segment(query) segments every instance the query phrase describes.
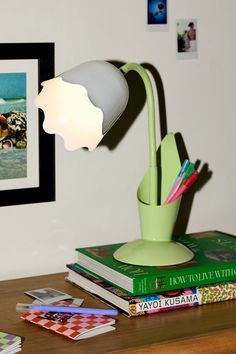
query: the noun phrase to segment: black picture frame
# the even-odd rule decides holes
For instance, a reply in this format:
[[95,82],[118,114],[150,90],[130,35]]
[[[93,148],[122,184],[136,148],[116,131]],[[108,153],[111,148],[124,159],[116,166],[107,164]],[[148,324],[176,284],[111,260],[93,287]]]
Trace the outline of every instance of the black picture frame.
[[[34,118],[38,120],[38,140],[39,144],[38,153],[38,169],[39,173],[37,186],[28,188],[21,188],[5,190],[0,189],[0,206],[5,206],[25,204],[47,202],[55,201],[55,136],[50,134],[45,133],[42,127],[43,119],[43,112],[40,110],[36,110],[39,116]],[[2,43],[0,46],[0,60],[25,60],[32,59],[37,61],[38,79],[38,86],[37,91],[40,92],[41,88],[40,83],[54,77],[54,43]]]

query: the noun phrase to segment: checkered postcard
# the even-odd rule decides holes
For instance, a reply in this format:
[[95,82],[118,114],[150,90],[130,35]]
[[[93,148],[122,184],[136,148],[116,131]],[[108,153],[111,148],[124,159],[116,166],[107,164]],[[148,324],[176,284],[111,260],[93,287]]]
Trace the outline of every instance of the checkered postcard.
[[[111,325],[115,324],[115,320],[107,316],[99,315],[80,314],[53,312],[49,312],[36,311],[32,312],[29,312],[22,315],[21,318],[28,321],[67,337],[74,340],[78,340],[87,338],[103,333],[114,330],[116,328]],[[61,301],[54,303],[54,305],[61,306],[68,306],[69,303],[65,301]],[[76,305],[70,304],[69,306],[75,306]]]

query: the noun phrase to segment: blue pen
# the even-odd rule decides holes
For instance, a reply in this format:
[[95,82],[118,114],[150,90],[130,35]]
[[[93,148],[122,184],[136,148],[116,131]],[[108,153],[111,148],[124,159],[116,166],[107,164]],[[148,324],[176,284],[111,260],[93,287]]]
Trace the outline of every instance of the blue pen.
[[89,308],[78,307],[62,306],[41,305],[35,304],[26,304],[18,303],[16,306],[16,311],[21,312],[39,311],[48,312],[61,312],[66,313],[83,314],[102,315],[115,316],[119,314],[118,310],[107,309]]
[[189,165],[190,165],[190,161],[187,159],[185,159],[181,167],[181,169],[178,174],[176,178],[172,188],[176,185],[181,177],[186,171]]
[[183,174],[187,169],[190,163],[191,162],[187,159],[185,159],[181,167],[181,169],[176,179],[177,179],[183,175]]

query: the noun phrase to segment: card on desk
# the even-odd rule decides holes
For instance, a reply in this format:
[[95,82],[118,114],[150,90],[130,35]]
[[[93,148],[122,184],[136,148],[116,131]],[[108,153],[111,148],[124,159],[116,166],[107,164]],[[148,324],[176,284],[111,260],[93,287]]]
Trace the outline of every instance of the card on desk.
[[37,289],[26,291],[25,290],[25,294],[30,296],[36,299],[45,304],[49,304],[53,302],[65,300],[73,298],[70,295],[55,289],[51,288],[40,288],[42,289]]
[[[28,321],[50,330],[74,340],[78,340],[87,338],[111,331],[116,328],[111,325],[115,324],[115,320],[107,316],[99,315],[80,314],[64,313],[57,312],[57,313],[37,311],[32,312],[28,312],[23,314],[21,318]],[[68,302],[64,301],[60,301],[53,304],[55,305],[60,306],[68,306]],[[78,307],[70,303],[70,307]]]

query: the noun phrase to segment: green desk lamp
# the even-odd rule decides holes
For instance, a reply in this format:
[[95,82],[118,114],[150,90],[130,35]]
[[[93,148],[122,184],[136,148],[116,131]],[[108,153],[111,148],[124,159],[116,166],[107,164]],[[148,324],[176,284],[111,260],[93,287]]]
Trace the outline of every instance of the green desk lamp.
[[146,71],[141,65],[133,63],[126,64],[119,69],[106,61],[91,61],[80,65],[66,72],[55,78],[42,83],[43,89],[36,99],[36,106],[44,110],[45,116],[43,127],[46,132],[63,136],[65,147],[69,150],[74,150],[81,147],[87,147],[90,151],[94,150],[104,136],[124,111],[128,101],[129,91],[125,76],[129,71],[133,70],[137,72],[143,80],[147,96],[148,118],[149,153],[150,163],[147,171],[138,188],[137,195],[139,210],[141,230],[141,238],[135,241],[127,243],[118,249],[113,256],[119,261],[130,264],[149,266],[161,266],[172,265],[186,262],[193,258],[193,254],[188,248],[172,240],[172,235],[180,204],[180,198],[169,204],[163,204],[181,167],[179,156],[174,135],[170,133],[165,136],[160,145],[160,160],[157,161],[156,146],[155,116],[153,91],[150,79]]

